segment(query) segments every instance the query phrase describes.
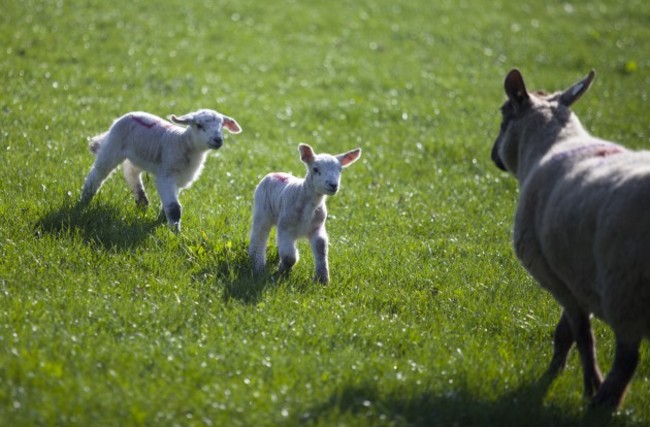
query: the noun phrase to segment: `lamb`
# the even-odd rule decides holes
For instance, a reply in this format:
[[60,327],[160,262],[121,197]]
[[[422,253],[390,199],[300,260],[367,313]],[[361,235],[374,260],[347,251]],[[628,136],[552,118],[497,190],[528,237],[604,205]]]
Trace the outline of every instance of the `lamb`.
[[325,223],[327,215],[326,198],[336,194],[340,187],[340,177],[342,169],[355,162],[362,154],[359,148],[334,156],[327,154],[316,154],[308,144],[300,144],[298,148],[303,162],[307,165],[306,177],[301,179],[285,173],[271,173],[265,176],[258,185],[254,193],[253,223],[250,238],[249,253],[255,272],[259,274],[265,269],[267,241],[272,227],[277,225],[277,239],[280,262],[279,273],[288,273],[297,262],[299,258],[295,240],[304,236],[309,239],[315,263],[315,281],[325,284],[329,282],[328,249],[328,237],[325,227]]
[[[576,342],[582,365],[585,396],[591,398],[590,407],[613,410],[619,407],[638,363],[641,339],[650,337],[650,266],[650,151],[631,151],[620,145],[591,136],[569,107],[587,91],[595,76],[594,72],[564,91],[551,94],[527,92],[521,73],[515,69],[510,71],[505,80],[505,89],[508,99],[502,107],[503,122],[492,150],[492,159],[499,168],[511,172],[519,182],[520,193],[514,221],[513,241],[516,255],[529,272],[564,308],[554,334],[554,352],[547,374],[552,379],[564,368],[570,348]],[[604,382],[596,359],[594,338],[590,322],[591,313],[602,319],[614,330],[616,345],[614,364]]]
[[131,112],[117,119],[107,132],[91,138],[90,151],[96,155],[96,159],[85,181],[80,202],[82,206],[88,204],[105,180],[118,165],[122,164],[125,178],[139,206],[146,208],[149,203],[141,177],[143,170],[155,174],[155,182],[162,204],[162,210],[170,228],[176,232],[180,231],[181,207],[178,198],[181,190],[190,186],[200,175],[209,150],[221,148],[223,141],[222,128],[227,129],[230,133],[237,134],[242,130],[236,120],[212,110],[203,109],[180,117],[170,116],[172,122],[186,127],[177,126],[154,115],[143,112]]

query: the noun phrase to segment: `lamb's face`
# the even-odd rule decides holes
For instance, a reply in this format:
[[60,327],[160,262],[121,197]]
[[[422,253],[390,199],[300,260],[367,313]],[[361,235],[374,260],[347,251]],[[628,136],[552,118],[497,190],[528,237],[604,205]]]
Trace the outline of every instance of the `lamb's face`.
[[194,114],[191,125],[198,139],[205,143],[210,149],[219,149],[223,144],[223,118],[219,113],[202,110]]
[[340,181],[342,169],[343,167],[338,159],[333,156],[325,154],[321,154],[316,156],[312,162],[307,165],[308,169],[308,179],[310,179],[316,192],[320,194],[329,195],[335,195],[340,187]]
[[241,128],[237,122],[232,118],[221,114],[215,111],[203,109],[196,112],[187,114],[181,117],[171,116],[171,120],[175,123],[191,126],[194,139],[197,143],[206,145],[209,149],[219,149],[223,144],[223,128],[227,129],[231,133],[236,134],[241,132]]
[[306,144],[300,144],[298,148],[301,155],[301,159],[306,165],[308,170],[306,178],[306,181],[312,185],[314,191],[319,194],[328,195],[332,195],[336,194],[340,186],[340,178],[342,169],[355,162],[361,156],[361,149],[358,148],[345,153],[334,156],[327,154],[316,155],[311,147]]

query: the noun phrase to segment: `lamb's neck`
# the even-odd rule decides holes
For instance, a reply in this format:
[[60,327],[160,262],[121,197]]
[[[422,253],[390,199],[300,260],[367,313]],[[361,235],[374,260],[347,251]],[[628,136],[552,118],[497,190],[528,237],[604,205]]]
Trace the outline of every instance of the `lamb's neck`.
[[180,136],[180,141],[185,149],[186,153],[190,155],[201,155],[209,150],[209,148],[203,144],[200,145],[196,143],[193,137],[192,130],[189,126]]
[[300,200],[303,205],[313,207],[314,211],[320,206],[325,203],[326,196],[320,193],[316,192],[312,183],[310,177],[306,177],[301,186],[300,191]]

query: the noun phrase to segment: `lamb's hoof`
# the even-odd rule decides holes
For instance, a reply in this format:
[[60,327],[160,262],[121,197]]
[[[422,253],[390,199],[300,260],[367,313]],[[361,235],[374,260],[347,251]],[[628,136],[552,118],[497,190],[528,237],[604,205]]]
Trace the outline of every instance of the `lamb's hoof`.
[[141,199],[136,200],[136,205],[139,209],[144,210],[145,210],[148,208],[149,204],[149,202],[147,198],[146,197]]
[[327,285],[329,282],[329,276],[320,276],[318,275],[314,277],[313,281],[322,285]]
[[76,208],[84,208],[88,206],[92,198],[92,196],[90,196],[83,194],[77,202],[76,206],[78,207]]
[[171,231],[175,233],[175,234],[179,234],[181,230],[181,226],[180,222],[173,222],[175,223],[170,223],[168,224]]

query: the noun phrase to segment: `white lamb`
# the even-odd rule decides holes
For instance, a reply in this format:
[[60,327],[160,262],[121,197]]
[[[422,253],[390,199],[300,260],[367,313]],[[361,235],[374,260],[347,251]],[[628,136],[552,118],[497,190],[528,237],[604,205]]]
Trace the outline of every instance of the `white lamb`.
[[307,166],[306,178],[302,179],[283,173],[271,173],[265,176],[256,188],[254,195],[253,221],[250,239],[249,254],[253,262],[255,271],[260,274],[265,268],[267,243],[271,228],[277,225],[277,239],[280,262],[280,273],[288,272],[299,259],[296,243],[297,238],[305,237],[309,239],[315,263],[315,280],[326,284],[329,280],[328,253],[328,236],[324,227],[327,215],[326,204],[326,197],[336,194],[340,187],[341,170],[357,160],[361,154],[361,149],[357,148],[346,153],[335,156],[324,154],[316,155],[309,145],[299,144],[301,159]]
[[143,112],[134,112],[126,114],[115,121],[108,131],[91,139],[90,150],[96,155],[96,159],[85,181],[80,203],[87,205],[105,180],[118,165],[123,164],[124,176],[139,206],[147,208],[148,203],[141,176],[144,170],[155,175],[155,182],[169,227],[175,231],[180,231],[181,209],[178,197],[181,190],[188,187],[199,177],[208,153],[210,149],[219,149],[223,143],[222,127],[235,134],[242,132],[236,120],[215,111],[203,109],[180,117],[170,116],[171,121],[188,128],[177,126],[154,115]]
[[[638,363],[640,341],[650,335],[650,151],[630,151],[619,145],[590,136],[569,108],[589,87],[594,77],[594,72],[565,91],[552,94],[528,93],[519,70],[511,70],[504,81],[508,100],[502,108],[503,122],[492,152],[492,158],[498,167],[515,175],[520,184],[520,195],[514,222],[514,247],[518,258],[540,285],[550,291],[564,309],[554,334],[554,354],[547,373],[552,379],[565,367],[569,350],[575,341],[581,357],[585,395],[591,398],[591,406],[613,409],[619,406]],[[604,383],[597,363],[590,319],[591,313],[602,319],[614,330],[616,345],[614,364]]]

